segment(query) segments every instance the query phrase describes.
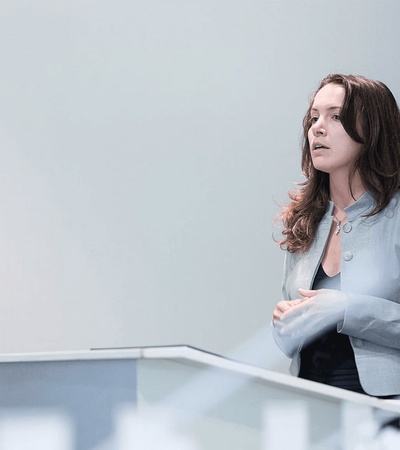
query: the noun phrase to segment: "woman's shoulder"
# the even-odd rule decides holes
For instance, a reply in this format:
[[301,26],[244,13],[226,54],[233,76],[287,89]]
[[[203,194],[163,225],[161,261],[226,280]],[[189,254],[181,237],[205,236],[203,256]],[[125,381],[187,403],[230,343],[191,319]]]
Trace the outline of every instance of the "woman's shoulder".
[[392,232],[400,232],[400,190],[394,193],[390,199],[386,207],[375,215],[369,217],[369,219],[367,222],[375,223],[376,220],[384,226],[392,228]]
[[399,203],[400,201],[400,189],[396,191],[393,195],[390,201],[390,202],[394,201],[393,202]]
[[395,214],[395,215],[399,215],[400,213],[400,190],[397,190],[392,196],[387,206],[384,210],[389,217],[390,217]]

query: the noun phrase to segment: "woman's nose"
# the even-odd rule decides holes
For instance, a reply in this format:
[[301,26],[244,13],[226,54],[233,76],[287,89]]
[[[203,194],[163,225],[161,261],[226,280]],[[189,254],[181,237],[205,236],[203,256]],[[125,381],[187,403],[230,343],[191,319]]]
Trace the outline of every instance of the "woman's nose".
[[317,136],[325,135],[326,132],[323,121],[319,119],[319,120],[312,125],[312,130],[314,135]]

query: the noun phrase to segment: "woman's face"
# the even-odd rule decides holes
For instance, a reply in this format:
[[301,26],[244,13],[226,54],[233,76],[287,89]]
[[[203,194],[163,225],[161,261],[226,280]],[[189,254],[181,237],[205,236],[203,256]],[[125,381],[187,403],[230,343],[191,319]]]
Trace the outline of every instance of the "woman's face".
[[308,132],[308,137],[313,165],[316,169],[331,175],[338,174],[348,175],[353,162],[361,150],[362,144],[355,141],[348,135],[343,126],[340,119],[340,114],[345,94],[343,86],[334,83],[330,83],[321,88],[316,95],[312,105],[311,116],[311,126]]

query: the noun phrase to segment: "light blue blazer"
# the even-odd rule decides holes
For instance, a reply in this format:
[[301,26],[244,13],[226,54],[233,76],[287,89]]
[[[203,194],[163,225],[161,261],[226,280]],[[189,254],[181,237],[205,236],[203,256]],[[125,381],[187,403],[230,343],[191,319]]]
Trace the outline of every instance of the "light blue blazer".
[[[353,204],[345,209],[349,221],[342,226],[341,239],[342,260],[341,265],[341,291],[348,295],[348,303],[343,321],[337,324],[337,332],[348,335],[355,355],[355,359],[362,387],[368,394],[377,396],[392,395],[400,395],[400,192],[395,194],[386,208],[381,213],[368,218],[362,217],[374,207],[374,198],[367,192]],[[307,253],[286,253],[285,258],[282,291],[284,301],[299,298],[298,288],[310,289],[323,256],[333,219],[332,213],[334,205],[330,202],[328,209],[320,223],[313,244]],[[297,376],[299,372],[300,352],[303,342],[302,337],[294,338],[280,336],[273,326],[274,338],[281,349],[292,361],[290,372]]]

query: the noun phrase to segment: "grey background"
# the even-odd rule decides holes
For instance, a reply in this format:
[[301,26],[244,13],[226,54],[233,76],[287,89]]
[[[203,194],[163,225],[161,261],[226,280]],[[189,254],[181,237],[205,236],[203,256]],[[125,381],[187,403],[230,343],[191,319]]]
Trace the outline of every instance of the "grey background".
[[296,181],[301,181],[300,162],[301,121],[311,94],[321,78],[331,72],[356,73],[383,80],[400,99],[398,47],[400,4],[394,1],[145,0],[2,0],[0,12],[0,352],[43,351],[99,347],[188,344],[277,370],[286,370],[287,361],[274,346],[269,333],[270,315],[280,296],[280,280],[283,255],[272,239],[274,217]]

